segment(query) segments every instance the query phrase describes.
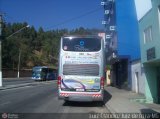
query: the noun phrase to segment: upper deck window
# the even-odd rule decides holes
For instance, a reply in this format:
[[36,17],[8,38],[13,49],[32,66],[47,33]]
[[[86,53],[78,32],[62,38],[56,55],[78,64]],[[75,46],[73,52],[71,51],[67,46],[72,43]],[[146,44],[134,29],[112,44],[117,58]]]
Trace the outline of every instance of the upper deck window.
[[99,51],[101,48],[101,40],[97,38],[70,38],[66,37],[68,38],[63,38],[62,45],[63,50],[65,51],[69,51],[82,52],[90,52]]

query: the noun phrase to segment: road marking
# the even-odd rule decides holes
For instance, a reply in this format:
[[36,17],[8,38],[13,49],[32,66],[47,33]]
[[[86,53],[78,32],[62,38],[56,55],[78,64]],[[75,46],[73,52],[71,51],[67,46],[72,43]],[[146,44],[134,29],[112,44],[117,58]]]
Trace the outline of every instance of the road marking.
[[44,81],[42,82],[36,82],[31,84],[54,84],[58,82],[56,81]]
[[14,90],[23,88],[27,88],[35,86],[43,85],[56,84],[57,83],[56,79],[55,81],[51,81],[39,82],[27,83],[16,85],[7,86],[9,87],[7,88],[1,89],[0,91]]
[[12,103],[9,101],[7,102],[1,103],[0,106],[6,105]]
[[15,90],[23,88],[29,88],[34,86],[25,85],[27,86],[14,87],[4,89],[0,90],[2,91]]

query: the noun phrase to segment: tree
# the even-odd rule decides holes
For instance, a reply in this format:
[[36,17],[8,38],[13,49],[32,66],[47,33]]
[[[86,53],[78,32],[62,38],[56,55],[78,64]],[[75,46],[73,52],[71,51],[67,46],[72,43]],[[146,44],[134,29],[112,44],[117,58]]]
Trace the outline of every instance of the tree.
[[26,21],[23,23],[17,23],[9,24],[11,23],[5,24],[3,25],[2,36],[4,40],[2,42],[2,64],[3,68],[17,68],[18,62],[18,57],[21,50],[21,68],[31,68],[36,65],[46,65],[55,66],[57,63],[59,47],[60,42],[60,38],[65,35],[91,35],[96,34],[101,30],[93,29],[86,29],[82,27],[75,29],[69,31],[68,29],[59,29],[48,31],[44,31],[42,27],[40,27],[37,32],[33,26],[29,28],[25,29],[18,33],[7,39],[7,37],[23,27],[27,25]]

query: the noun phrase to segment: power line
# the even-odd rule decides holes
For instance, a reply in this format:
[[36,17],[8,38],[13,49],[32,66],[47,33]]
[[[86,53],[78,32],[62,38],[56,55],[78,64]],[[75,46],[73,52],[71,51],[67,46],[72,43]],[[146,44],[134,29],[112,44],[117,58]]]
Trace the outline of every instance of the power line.
[[66,20],[56,24],[50,27],[46,28],[48,30],[54,27],[55,27],[68,23],[77,19],[79,19],[88,15],[96,12],[100,10],[102,8],[100,7],[99,7],[95,9],[80,15]]
[[13,21],[17,21],[15,19],[4,12],[2,11],[0,11],[1,14],[2,12],[3,16],[3,21],[5,24],[6,20],[5,22],[6,18],[12,19]]
[[[68,23],[73,21],[77,19],[79,19],[86,16],[94,13],[100,10],[102,8],[100,7],[95,8],[97,9],[92,10],[78,16],[68,19],[53,25],[54,26],[51,26],[44,29],[49,30],[55,27]],[[17,21],[17,20],[7,14],[5,14],[6,18],[7,16],[8,18],[14,20],[12,21]]]

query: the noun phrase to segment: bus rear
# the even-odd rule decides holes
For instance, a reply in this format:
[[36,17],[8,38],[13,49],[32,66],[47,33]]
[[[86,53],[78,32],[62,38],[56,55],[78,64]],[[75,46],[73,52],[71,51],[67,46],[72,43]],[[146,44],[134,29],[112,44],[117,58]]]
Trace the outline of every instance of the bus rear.
[[60,50],[59,61],[58,83],[58,91],[59,99],[62,99],[72,101],[103,101],[104,80],[104,54],[103,56],[104,50],[103,46],[103,41],[101,38],[97,37],[82,37],[69,36],[65,37],[62,37],[61,40]]
[[35,66],[34,68],[33,66],[32,73],[32,79],[35,80],[44,80],[45,79],[44,75],[45,77],[47,67],[45,66]]
[[46,66],[35,66],[34,68],[33,66],[32,73],[32,79],[35,80],[53,80],[57,79],[57,70],[52,68],[50,68]]

